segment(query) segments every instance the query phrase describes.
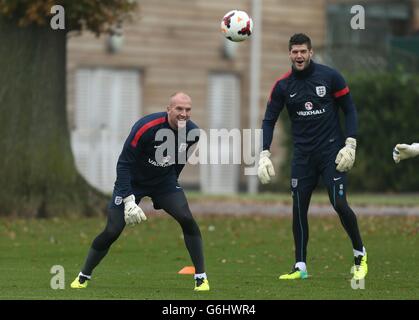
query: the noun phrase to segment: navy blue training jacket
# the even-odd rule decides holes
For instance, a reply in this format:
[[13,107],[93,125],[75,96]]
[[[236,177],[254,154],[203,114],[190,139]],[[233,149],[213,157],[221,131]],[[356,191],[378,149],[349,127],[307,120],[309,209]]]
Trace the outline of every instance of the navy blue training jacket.
[[[199,140],[198,126],[189,119],[186,124],[186,134],[180,134],[182,129],[174,130],[169,126],[167,112],[160,112],[148,115],[137,121],[132,128],[130,133],[125,142],[117,164],[117,177],[114,189],[114,193],[123,197],[130,196],[135,188],[145,188],[167,182],[176,182],[179,175],[185,165],[185,161],[189,148]],[[170,130],[174,134],[175,140],[175,144],[171,144],[172,150],[168,147],[167,151],[161,159],[156,159],[156,150],[161,145],[165,143],[167,139],[160,141],[155,138],[160,129]],[[192,132],[189,138],[188,133],[194,129],[198,129]]]
[[[310,153],[316,150],[322,149],[333,143],[343,144],[346,136],[356,138],[357,130],[357,113],[348,87],[343,77],[334,69],[311,61],[309,66],[302,71],[291,70],[277,80],[272,89],[262,125],[263,133],[263,150],[269,150],[272,142],[274,127],[281,111],[286,106],[290,117],[294,148],[305,153]],[[345,118],[345,136],[343,133],[339,121],[339,108],[343,111]]]

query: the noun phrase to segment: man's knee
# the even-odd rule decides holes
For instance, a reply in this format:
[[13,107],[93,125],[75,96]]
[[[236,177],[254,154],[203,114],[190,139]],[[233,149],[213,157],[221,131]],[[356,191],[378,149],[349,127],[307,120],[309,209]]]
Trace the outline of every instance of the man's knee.
[[347,198],[339,196],[334,199],[332,204],[333,204],[334,209],[340,214],[344,214],[350,210],[347,209],[350,209],[346,199]]
[[191,214],[184,214],[180,216],[177,219],[182,228],[184,232],[185,233],[191,235],[196,235],[200,233],[199,228],[195,220]]
[[108,220],[105,229],[97,236],[92,245],[95,249],[99,250],[103,250],[109,248],[112,244],[112,243],[116,241],[122,232],[125,226],[125,222],[123,216],[123,211],[122,213],[117,209],[109,209],[108,214]]
[[123,229],[124,228],[111,228],[107,227],[103,230],[101,234],[99,234],[93,242],[92,246],[96,249],[99,250],[103,250],[109,248],[119,237]]
[[104,231],[104,232],[106,235],[106,237],[114,241],[119,237],[123,230],[123,226],[114,226],[110,227],[107,227]]
[[190,213],[185,212],[185,213],[178,215],[177,219],[181,225],[189,226],[195,224],[197,224],[196,223],[193,217]]

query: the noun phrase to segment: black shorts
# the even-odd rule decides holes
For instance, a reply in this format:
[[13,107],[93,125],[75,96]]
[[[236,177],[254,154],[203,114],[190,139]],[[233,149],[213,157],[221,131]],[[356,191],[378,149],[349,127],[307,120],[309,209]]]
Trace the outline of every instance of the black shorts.
[[[183,192],[183,188],[179,186],[178,182],[175,180],[167,180],[169,181],[152,186],[135,186],[133,189],[134,196],[137,204],[141,201],[142,198],[146,196],[150,197],[153,201],[154,208],[157,210],[161,208],[156,206],[156,202],[152,199],[163,195],[178,192]],[[123,200],[122,196],[118,195],[114,190],[111,200],[108,205],[109,209],[115,209],[124,210]]]
[[344,188],[346,191],[346,173],[337,171],[336,168],[337,164],[334,162],[339,151],[342,146],[335,146],[324,150],[306,154],[302,153],[297,150],[294,153],[291,170],[291,190],[295,191],[310,192],[314,190],[318,183],[319,177],[321,176],[324,184],[329,189],[337,188],[338,193],[343,193]]

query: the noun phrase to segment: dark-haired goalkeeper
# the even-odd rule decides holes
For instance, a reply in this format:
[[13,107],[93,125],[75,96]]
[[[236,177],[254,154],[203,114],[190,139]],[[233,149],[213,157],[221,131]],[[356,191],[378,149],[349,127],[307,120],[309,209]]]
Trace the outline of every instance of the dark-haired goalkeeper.
[[[190,211],[188,203],[182,188],[177,184],[178,177],[186,162],[187,153],[189,148],[198,141],[198,129],[195,133],[191,131],[198,128],[190,119],[192,105],[190,97],[184,93],[178,92],[172,96],[166,112],[153,113],[144,117],[135,123],[124,145],[117,164],[117,176],[111,202],[108,207],[108,219],[105,229],[94,239],[80,273],[71,284],[71,288],[86,288],[94,269],[106,255],[110,247],[118,238],[126,225],[135,225],[147,219],[139,204],[140,200],[145,196],[151,197],[155,208],[163,209],[179,223],[183,232],[185,244],[195,268],[195,291],[209,291],[209,285],[205,271],[202,240],[200,230]],[[171,135],[175,139],[171,142],[163,139]],[[159,148],[168,150],[166,155],[162,149],[159,157]]]
[[[275,123],[285,105],[291,120],[294,149],[291,171],[291,186],[293,201],[293,230],[295,249],[295,263],[290,273],[281,275],[279,279],[304,279],[308,277],[306,261],[309,232],[307,214],[312,193],[316,186],[320,176],[327,188],[330,201],[338,215],[352,243],[355,265],[353,271],[355,280],[364,279],[367,273],[367,254],[360,235],[356,217],[346,200],[347,185],[346,174],[352,167],[355,160],[357,125],[357,114],[348,87],[343,78],[336,70],[312,61],[313,52],[310,38],[303,34],[295,34],[289,40],[289,55],[293,68],[276,82],[271,93],[263,121],[263,150],[260,155],[258,174],[260,181],[267,184],[275,173],[270,157],[270,150]],[[345,114],[345,135],[340,127],[339,118],[340,110]]]

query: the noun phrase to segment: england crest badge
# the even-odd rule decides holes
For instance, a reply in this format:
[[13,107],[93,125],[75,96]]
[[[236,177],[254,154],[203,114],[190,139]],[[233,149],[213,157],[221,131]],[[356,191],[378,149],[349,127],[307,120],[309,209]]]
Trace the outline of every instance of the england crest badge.
[[326,94],[326,87],[324,86],[316,86],[316,92],[319,97],[324,97]]
[[116,196],[114,201],[115,205],[119,206],[122,202],[123,200],[124,199],[120,196]]

